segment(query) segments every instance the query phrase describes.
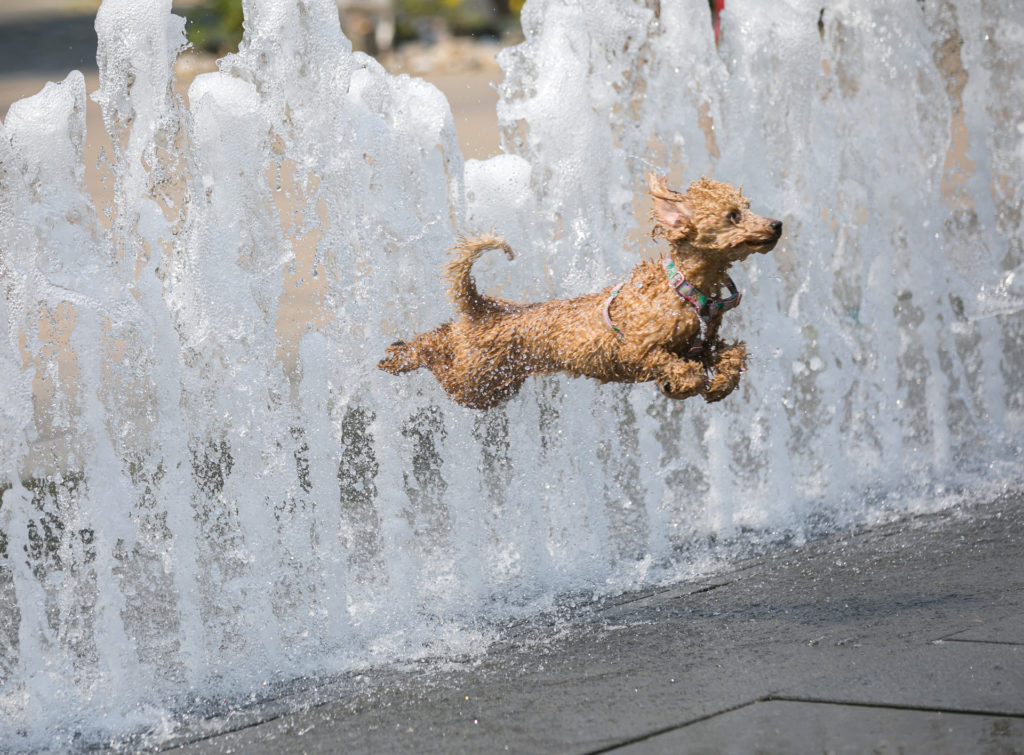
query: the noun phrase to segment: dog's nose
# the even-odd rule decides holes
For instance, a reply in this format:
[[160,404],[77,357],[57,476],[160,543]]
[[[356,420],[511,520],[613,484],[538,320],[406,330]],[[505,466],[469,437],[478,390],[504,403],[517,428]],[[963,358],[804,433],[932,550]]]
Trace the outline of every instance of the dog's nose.
[[777,220],[773,220],[770,225],[771,228],[777,237],[781,235],[783,225],[782,221]]

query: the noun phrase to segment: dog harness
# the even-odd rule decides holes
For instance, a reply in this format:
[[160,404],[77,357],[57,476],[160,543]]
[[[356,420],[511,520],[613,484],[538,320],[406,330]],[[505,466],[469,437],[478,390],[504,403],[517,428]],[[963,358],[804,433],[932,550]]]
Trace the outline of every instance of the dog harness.
[[[699,337],[693,341],[688,351],[688,358],[696,359],[702,356],[710,322],[715,315],[737,307],[742,297],[729,275],[725,276],[725,283],[730,293],[728,297],[717,299],[710,298],[686,280],[670,258],[664,258],[662,263],[666,272],[668,285],[682,300],[694,307],[698,315],[699,323]],[[614,287],[605,303],[603,314],[604,321],[615,333],[620,340],[624,339],[624,335],[620,329],[615,326],[610,317],[610,306],[629,279],[625,279]]]
[[668,279],[668,284],[678,296],[696,309],[699,320],[699,336],[691,345],[687,353],[690,358],[695,359],[702,356],[710,321],[715,315],[737,307],[741,299],[741,295],[731,278],[726,274],[725,283],[730,293],[728,297],[721,299],[713,299],[708,297],[683,277],[670,258],[664,258],[663,263]]
[[615,285],[605,303],[603,314],[604,321],[615,333],[619,340],[624,340],[624,335],[620,329],[615,326],[610,316],[610,307],[612,303],[629,280],[628,278]]

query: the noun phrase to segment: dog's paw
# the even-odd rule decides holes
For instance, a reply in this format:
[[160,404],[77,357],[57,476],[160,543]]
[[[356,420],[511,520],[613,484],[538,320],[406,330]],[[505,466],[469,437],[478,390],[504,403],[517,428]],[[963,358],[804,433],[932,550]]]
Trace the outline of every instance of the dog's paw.
[[664,396],[670,399],[677,400],[683,400],[699,394],[703,389],[703,385],[699,383],[692,386],[688,385],[684,387],[673,387],[668,380],[662,380],[656,382],[657,387]]
[[739,374],[733,375],[727,375],[719,373],[715,375],[710,382],[707,388],[703,393],[705,400],[709,403],[720,401],[726,397],[735,390],[739,383]]

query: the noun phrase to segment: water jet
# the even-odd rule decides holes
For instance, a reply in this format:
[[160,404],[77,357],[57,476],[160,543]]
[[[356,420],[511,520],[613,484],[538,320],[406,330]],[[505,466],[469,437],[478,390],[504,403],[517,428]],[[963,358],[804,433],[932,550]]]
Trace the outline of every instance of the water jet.
[[[12,106],[0,130],[0,371],[4,388],[0,416],[0,739],[18,748],[74,746],[147,730],[157,744],[200,699],[241,698],[269,684],[459,649],[478,651],[503,621],[550,607],[559,596],[604,594],[709,571],[771,543],[957,504],[987,486],[1018,485],[1024,425],[1024,322],[1022,196],[1014,177],[1024,175],[1024,8],[967,1],[908,4],[796,1],[770,9],[750,0],[729,0],[716,48],[704,1],[529,0],[522,13],[525,42],[501,53],[500,117],[504,154],[487,161],[463,161],[445,97],[420,79],[390,75],[372,59],[350,50],[329,0],[246,0],[246,40],[180,98],[173,92],[173,63],[185,40],[168,0],[104,0],[97,17],[100,104],[113,149],[106,158],[115,201],[109,217],[95,209],[83,181],[85,81],[77,72]],[[452,405],[426,376],[397,387],[372,367],[386,343],[448,318],[438,273],[457,233],[499,230],[521,254],[538,260],[491,281],[523,300],[574,295],[616,279],[650,248],[634,219],[649,168],[740,183],[787,223],[785,243],[741,272],[749,304],[737,313],[757,370],[726,406],[680,406],[645,387],[598,386],[545,377],[501,409],[481,415]],[[295,312],[288,283],[315,298],[314,314]]]

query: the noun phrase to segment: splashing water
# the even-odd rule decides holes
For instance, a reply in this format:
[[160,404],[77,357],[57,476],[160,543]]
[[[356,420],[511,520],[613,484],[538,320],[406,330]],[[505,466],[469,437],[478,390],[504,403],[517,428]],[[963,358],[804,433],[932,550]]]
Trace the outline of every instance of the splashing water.
[[[444,96],[422,80],[390,75],[344,40],[330,0],[248,0],[242,49],[193,82],[186,105],[173,91],[173,62],[184,45],[183,21],[170,13],[170,0],[104,0],[97,19],[100,106],[113,147],[108,159],[115,203],[98,212],[83,183],[85,86],[78,72],[11,107],[0,133],[0,373],[4,397],[0,409],[0,740],[20,746],[91,741],[129,730],[166,732],[167,720],[197,697],[242,696],[268,682],[452,650],[479,649],[502,618],[544,609],[559,595],[603,593],[688,575],[770,543],[969,499],[986,486],[1017,484],[1024,427],[1024,201],[1016,178],[1024,174],[1024,5],[987,0],[911,3],[729,0],[716,50],[704,0],[530,0],[522,13],[526,42],[503,52],[499,112],[505,155],[464,164]],[[655,251],[633,219],[646,212],[644,171],[670,172],[679,187],[704,174],[742,185],[757,209],[787,222],[780,248],[737,269],[744,305],[726,319],[727,336],[746,340],[754,358],[740,390],[720,405],[668,402],[649,385],[603,387],[585,380],[537,379],[503,409],[478,414],[451,404],[427,373],[396,379],[373,369],[386,344],[450,317],[437,274],[457,232],[498,230],[522,253],[514,265],[497,260],[477,272],[509,295],[532,299],[594,291]]]

